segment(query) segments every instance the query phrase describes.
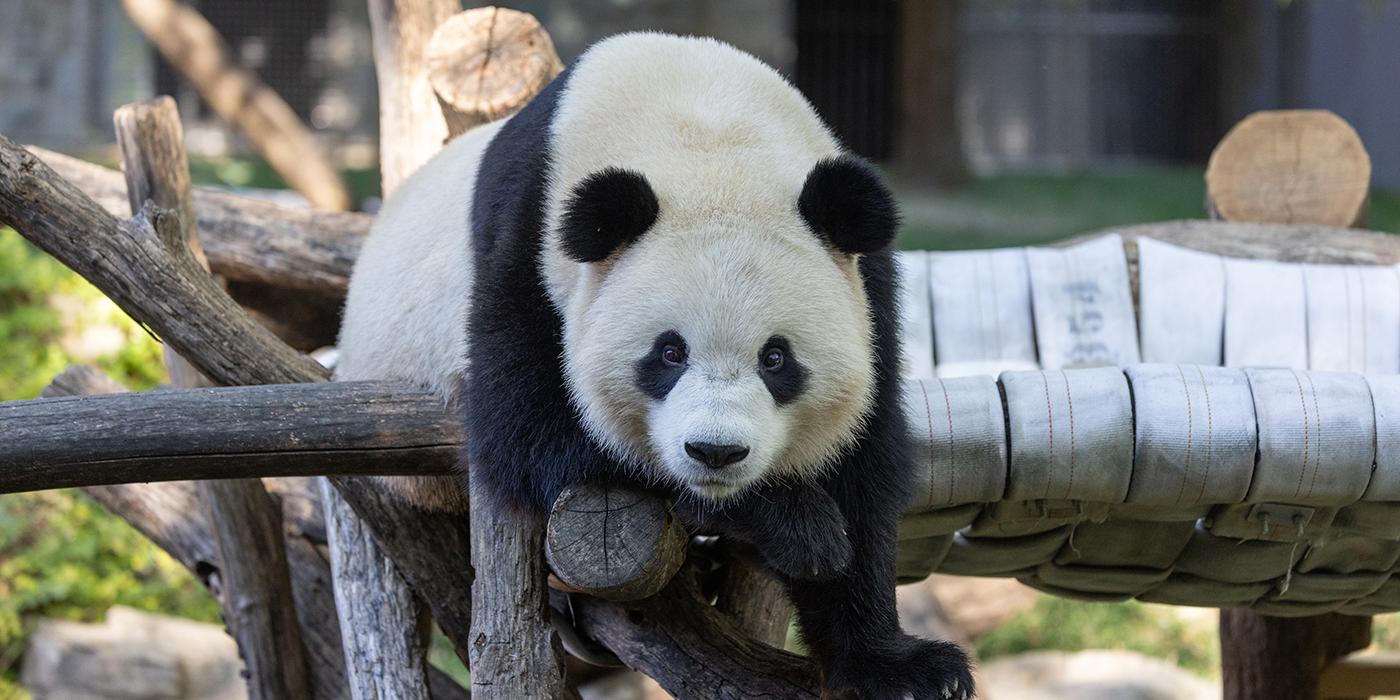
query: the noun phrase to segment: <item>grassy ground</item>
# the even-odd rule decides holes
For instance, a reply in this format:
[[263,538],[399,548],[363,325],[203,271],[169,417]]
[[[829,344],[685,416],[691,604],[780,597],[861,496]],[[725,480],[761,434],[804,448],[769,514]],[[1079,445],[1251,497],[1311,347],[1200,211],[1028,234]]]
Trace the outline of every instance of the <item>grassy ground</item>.
[[[998,175],[977,180],[965,189],[949,193],[920,193],[899,189],[905,224],[900,239],[904,248],[946,250],[1039,244],[1108,227],[1176,219],[1204,218],[1204,191],[1203,171],[1195,168],[1119,168],[1058,174],[1032,173]],[[1370,203],[1370,228],[1400,234],[1400,193],[1374,192]]]

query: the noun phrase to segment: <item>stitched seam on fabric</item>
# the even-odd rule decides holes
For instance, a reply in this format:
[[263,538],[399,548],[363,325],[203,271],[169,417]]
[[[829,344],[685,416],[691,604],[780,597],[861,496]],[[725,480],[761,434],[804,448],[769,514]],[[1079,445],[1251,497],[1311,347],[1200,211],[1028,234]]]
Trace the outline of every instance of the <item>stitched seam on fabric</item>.
[[977,329],[979,353],[978,361],[984,361],[989,359],[987,351],[986,326],[986,318],[983,311],[982,294],[983,279],[982,268],[982,259],[985,254],[975,254],[973,269],[974,278],[973,292],[976,308],[976,313],[978,320]]
[[930,405],[924,380],[919,380],[918,385],[923,395],[928,428],[929,462],[929,481],[928,494],[926,506],[931,508],[933,504],[934,470],[934,442],[932,418]]
[[[938,381],[943,394],[947,416],[948,436],[948,503],[952,504],[955,491],[956,479],[955,447],[953,417],[951,409],[951,400],[944,381],[940,377]],[[929,487],[932,489],[932,480]]]
[[1213,461],[1213,407],[1208,387],[1201,366],[1195,365],[1196,369],[1200,379],[1207,410],[1207,445],[1206,462],[1199,492],[1195,502],[1200,503],[1203,499],[1211,469]]
[[1048,436],[1048,447],[1049,463],[1046,471],[1045,486],[1041,499],[1047,498],[1054,464],[1054,427],[1053,414],[1048,383],[1048,372],[1042,371],[1041,373],[1047,412]]
[[1355,272],[1358,278],[1362,325],[1360,334],[1361,346],[1361,367],[1359,371],[1365,372],[1369,370],[1368,333],[1370,325],[1367,307],[1367,290],[1366,277],[1357,269]]
[[1351,268],[1344,268],[1344,300],[1346,343],[1346,371],[1356,371],[1353,362],[1352,324],[1351,285]]
[[[999,301],[999,297],[997,291],[997,286],[995,283],[990,286],[993,318],[993,328],[995,332],[995,342],[997,350],[995,359],[1006,359],[1005,349],[1003,340]],[[988,259],[988,265],[992,270],[995,280],[995,270],[990,257]]]
[[1314,462],[1312,475],[1309,486],[1308,497],[1312,496],[1320,467],[1321,455],[1323,451],[1321,441],[1323,419],[1319,405],[1315,383],[1313,379],[1309,374],[1309,386],[1311,391],[1314,411],[1316,415],[1315,426],[1317,437],[1314,452]]
[[1186,442],[1186,451],[1183,471],[1180,482],[1176,503],[1180,505],[1184,499],[1184,491],[1191,468],[1192,444],[1194,433],[1194,417],[1189,387],[1182,366],[1178,364],[1177,368],[1181,380],[1186,406],[1188,432]]
[[1295,378],[1304,422],[1303,441],[1303,454],[1302,467],[1299,472],[1297,485],[1295,489],[1295,498],[1301,494],[1301,486],[1309,464],[1310,430],[1309,414],[1304,393],[1299,376],[1296,370],[1290,370]]
[[1069,469],[1068,481],[1065,493],[1065,499],[1070,498],[1074,481],[1076,462],[1076,441],[1074,411],[1070,384],[1066,373],[1062,369],[1061,373],[1065,384],[1065,391],[1068,407],[1070,442]]

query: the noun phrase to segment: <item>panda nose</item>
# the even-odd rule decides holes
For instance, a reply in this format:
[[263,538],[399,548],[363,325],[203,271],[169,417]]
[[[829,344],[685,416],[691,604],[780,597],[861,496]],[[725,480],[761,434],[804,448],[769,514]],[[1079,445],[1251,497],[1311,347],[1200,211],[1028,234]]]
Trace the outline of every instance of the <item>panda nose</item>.
[[716,444],[701,442],[686,442],[684,446],[686,452],[689,456],[713,469],[721,469],[744,459],[750,452],[749,448],[745,446],[729,444]]

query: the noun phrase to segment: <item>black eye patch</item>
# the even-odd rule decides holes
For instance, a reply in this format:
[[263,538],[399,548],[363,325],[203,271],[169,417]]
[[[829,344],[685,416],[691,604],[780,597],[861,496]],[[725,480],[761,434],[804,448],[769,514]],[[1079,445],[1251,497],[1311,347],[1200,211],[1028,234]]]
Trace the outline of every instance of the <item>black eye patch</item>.
[[[772,336],[765,344],[758,354],[757,372],[777,404],[782,405],[795,401],[804,391],[808,375],[808,371],[795,356],[787,339],[781,336]],[[782,365],[775,370],[763,369],[762,359],[768,348],[775,348],[781,351],[783,358]]]
[[655,400],[661,400],[665,398],[689,366],[685,363],[677,364],[668,363],[663,356],[667,346],[673,346],[682,350],[686,348],[685,340],[676,331],[666,331],[657,336],[650,351],[634,363],[636,385],[645,394]]

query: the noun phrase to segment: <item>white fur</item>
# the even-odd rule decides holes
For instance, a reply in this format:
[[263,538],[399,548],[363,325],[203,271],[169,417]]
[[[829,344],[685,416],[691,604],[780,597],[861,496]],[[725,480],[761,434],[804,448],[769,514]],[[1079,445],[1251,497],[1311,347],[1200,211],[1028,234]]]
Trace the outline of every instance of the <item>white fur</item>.
[[[729,495],[760,479],[813,474],[850,444],[869,408],[873,389],[871,319],[854,257],[829,252],[801,220],[796,205],[804,179],[818,160],[840,153],[837,144],[799,93],[759,60],[717,41],[652,34],[627,34],[598,43],[577,62],[556,110],[547,197],[544,273],[551,299],[564,319],[564,366],[572,397],[591,436],[616,456],[711,498]],[[413,381],[449,395],[465,370],[465,320],[471,282],[467,221],[478,162],[498,123],[458,138],[403,185],[382,212],[352,277],[341,340],[339,379],[397,378]],[[644,173],[660,201],[660,219],[638,242],[602,263],[583,266],[564,257],[556,231],[562,203],[579,180],[610,165]],[[634,365],[666,329],[679,332],[690,344],[690,367],[664,401],[652,401],[637,388]],[[759,353],[772,335],[784,335],[809,373],[806,391],[791,405],[777,406],[756,372]],[[684,453],[685,441],[736,443],[750,447],[748,458],[719,473],[702,467]]]
[[341,354],[335,375],[338,380],[396,379],[408,381],[434,390],[447,399],[457,390],[466,365],[466,317],[472,278],[469,218],[477,168],[484,150],[503,122],[497,122],[469,132],[452,142],[405,181],[384,206],[358,258],[350,282],[338,347]]
[[[777,73],[753,57],[715,40],[631,33],[600,42],[579,59],[555,117],[544,258],[551,297],[565,321],[564,360],[573,399],[592,435],[619,457],[645,469],[660,464],[666,476],[708,497],[725,497],[762,478],[806,474],[822,468],[853,440],[873,392],[870,318],[855,260],[826,250],[800,218],[796,206],[805,178],[818,160],[839,154],[839,147],[805,99]],[[607,165],[642,172],[657,195],[661,212],[655,225],[636,243],[604,263],[587,265],[570,262],[560,249],[557,228],[562,203],[576,183]],[[690,368],[664,401],[656,405],[635,387],[634,362],[649,350],[656,335],[667,330],[678,331],[690,344]],[[806,391],[794,405],[777,406],[756,373],[759,353],[772,335],[784,335],[810,373]],[[748,445],[749,457],[722,471],[709,470],[684,454],[687,440]]]

